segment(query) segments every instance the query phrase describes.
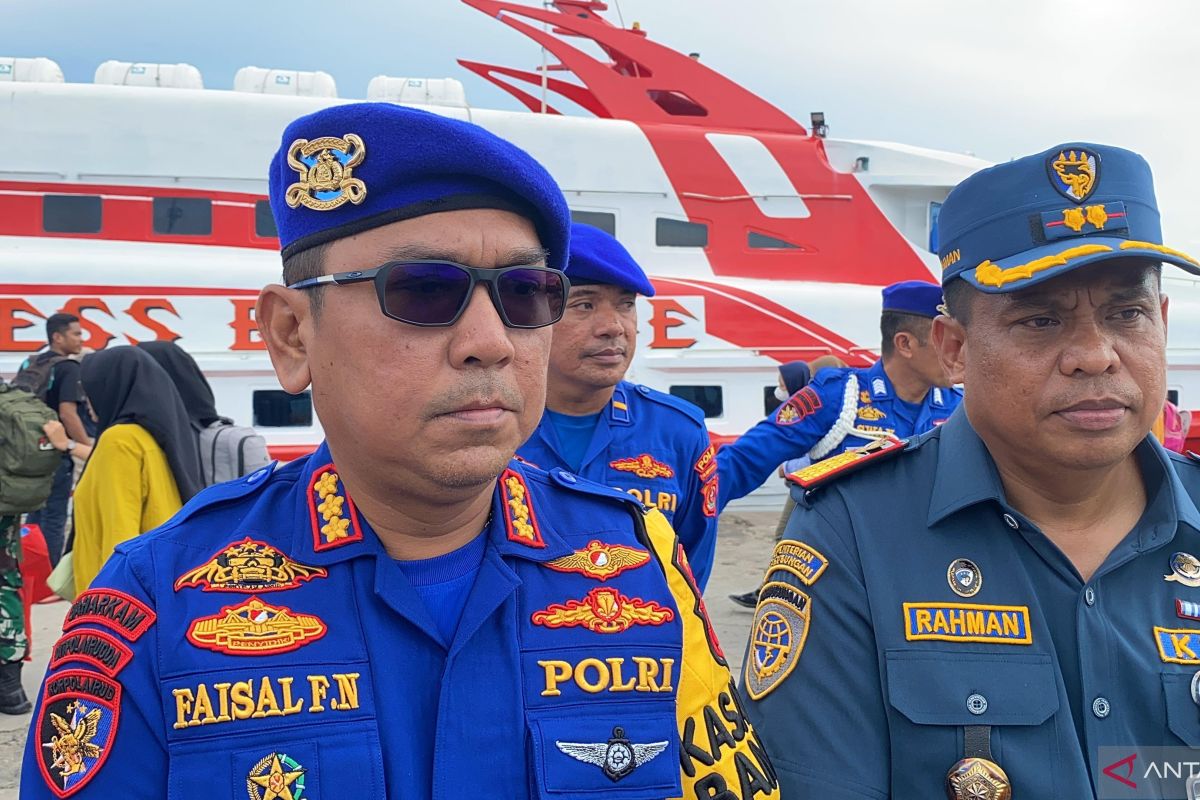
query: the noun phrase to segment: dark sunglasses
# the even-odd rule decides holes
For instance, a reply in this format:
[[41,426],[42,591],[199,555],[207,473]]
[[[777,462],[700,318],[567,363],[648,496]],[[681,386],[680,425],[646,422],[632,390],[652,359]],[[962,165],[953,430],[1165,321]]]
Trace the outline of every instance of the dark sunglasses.
[[417,326],[451,326],[459,319],[469,303],[477,284],[484,283],[503,323],[510,328],[539,328],[560,321],[571,282],[561,270],[537,266],[514,266],[496,269],[480,269],[447,261],[427,260],[390,262],[369,270],[337,273],[304,280],[286,287],[290,289],[304,289],[328,284],[343,285],[373,281],[382,313],[389,318]]

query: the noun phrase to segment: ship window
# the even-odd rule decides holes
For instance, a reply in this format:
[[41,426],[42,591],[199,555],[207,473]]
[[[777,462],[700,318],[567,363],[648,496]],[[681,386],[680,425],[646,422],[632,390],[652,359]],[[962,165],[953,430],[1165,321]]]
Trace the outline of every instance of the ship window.
[[600,229],[613,236],[616,236],[616,214],[605,212],[582,211],[571,209],[571,217],[573,222],[591,225]]
[[89,195],[46,195],[43,199],[43,230],[49,233],[100,233],[102,222],[102,201],[99,196]]
[[763,387],[763,400],[764,416],[768,416],[772,414],[782,405],[775,395],[778,384]]
[[781,239],[752,231],[749,231],[747,238],[747,243],[750,248],[757,249],[800,249],[798,246]]
[[206,236],[212,234],[212,201],[205,198],[177,198],[167,197],[153,199],[153,233],[164,235],[189,235]]
[[252,397],[253,423],[254,427],[308,427],[312,425],[313,415],[311,392],[307,391],[293,395],[281,390],[255,390]]
[[707,116],[707,111],[703,106],[681,91],[675,90],[647,90],[648,97],[667,113],[674,116]]
[[1174,405],[1179,406],[1179,389],[1169,389],[1167,393],[1167,400]]
[[942,204],[937,202],[931,202],[929,210],[929,251],[933,253],[938,253],[938,223]]
[[255,232],[257,236],[267,238],[278,238],[278,233],[274,218],[271,211],[269,201],[265,200],[260,200],[255,203]]
[[668,388],[670,394],[692,403],[697,406],[703,411],[706,418],[719,417],[723,415],[723,390],[721,386],[705,385],[673,385]]
[[706,247],[708,243],[708,228],[706,224],[663,218],[657,218],[656,223],[656,242],[657,246],[682,247]]

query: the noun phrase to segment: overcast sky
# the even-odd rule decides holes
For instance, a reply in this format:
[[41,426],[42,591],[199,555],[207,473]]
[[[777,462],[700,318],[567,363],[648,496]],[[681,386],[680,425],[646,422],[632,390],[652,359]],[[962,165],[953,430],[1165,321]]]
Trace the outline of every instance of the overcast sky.
[[[703,61],[807,124],[809,111],[824,110],[835,137],[890,140],[974,154],[993,161],[1034,152],[1071,138],[1117,144],[1143,152],[1155,170],[1167,243],[1200,254],[1197,142],[1200,63],[1195,55],[1200,6],[1184,0],[1136,3],[1116,0],[918,0],[814,2],[804,0],[609,0],[609,19],[640,22],[651,38],[682,51],[701,51]],[[541,49],[510,28],[455,0],[362,0],[333,3],[307,0],[255,0],[166,3],[143,0],[0,0],[4,21],[0,55],[47,56],[60,63],[69,81],[91,81],[96,66],[105,59],[192,63],[201,70],[208,88],[231,88],[234,71],[245,65],[327,71],[335,77],[341,97],[362,97],[373,75],[460,78],[472,106],[518,108],[507,95],[457,65],[456,57],[530,69],[541,62]]]

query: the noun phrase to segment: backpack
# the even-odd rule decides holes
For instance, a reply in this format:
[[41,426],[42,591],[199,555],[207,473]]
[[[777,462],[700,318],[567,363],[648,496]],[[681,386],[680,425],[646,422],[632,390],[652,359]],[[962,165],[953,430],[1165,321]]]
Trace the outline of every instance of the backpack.
[[29,357],[22,364],[11,385],[15,388],[33,394],[45,404],[52,379],[53,367],[69,357],[50,350]]
[[234,425],[231,420],[222,419],[197,432],[202,479],[207,486],[244,476],[270,463],[271,459],[268,453],[265,438],[252,428]]
[[0,381],[0,515],[32,512],[43,507],[51,492],[54,476],[63,461],[63,455],[53,447],[42,428],[43,424],[57,419],[55,413],[31,393],[15,388]]

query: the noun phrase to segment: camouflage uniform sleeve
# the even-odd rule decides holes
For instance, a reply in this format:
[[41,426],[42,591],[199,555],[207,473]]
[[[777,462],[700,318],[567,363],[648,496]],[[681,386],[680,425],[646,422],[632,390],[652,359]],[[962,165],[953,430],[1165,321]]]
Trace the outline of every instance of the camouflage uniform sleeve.
[[680,541],[683,545],[700,591],[704,590],[710,575],[715,554],[717,534],[717,513],[719,498],[719,485],[713,458],[714,450],[705,428],[701,427],[696,430],[695,444],[686,464],[680,464],[679,468],[688,470],[681,493],[679,507],[674,516],[674,527]]
[[682,620],[683,634],[683,662],[677,692],[677,717],[680,740],[681,775],[684,799],[719,798],[723,800],[745,800],[780,797],[778,781],[772,764],[746,715],[683,551],[665,517],[655,509],[645,516],[646,529],[656,557],[662,565]]
[[163,733],[163,713],[159,690],[157,659],[158,637],[154,600],[125,546],[110,559],[89,590],[79,596],[66,615],[63,634],[52,650],[49,668],[37,698],[22,767],[20,796],[25,800],[72,797],[159,800],[168,796],[168,759]]
[[741,685],[747,709],[773,759],[784,796],[791,800],[883,800],[889,796],[890,744],[879,663],[864,578],[848,510],[838,488],[827,486],[811,508],[800,503],[793,513],[783,540],[777,545],[763,585],[751,630]]
[[[849,372],[824,371],[817,379],[796,393],[776,411],[761,421],[735,441],[722,447],[717,453],[718,471],[720,478],[719,508],[750,493],[763,484],[780,464],[805,455],[826,436],[839,420],[847,399],[845,395]],[[850,398],[850,402],[856,404],[856,398]]]

